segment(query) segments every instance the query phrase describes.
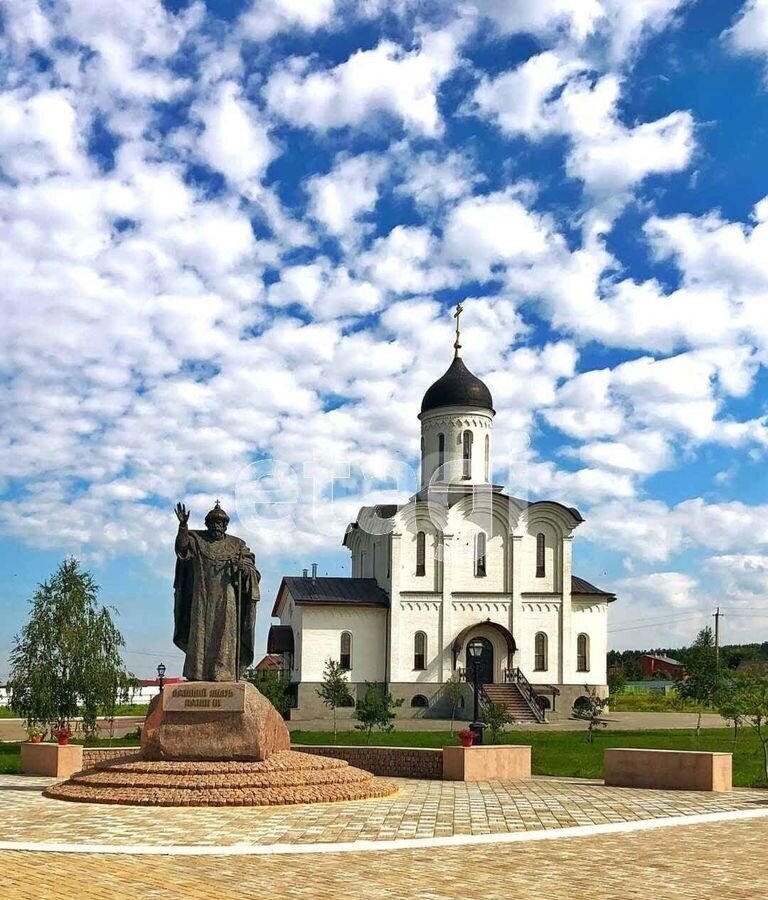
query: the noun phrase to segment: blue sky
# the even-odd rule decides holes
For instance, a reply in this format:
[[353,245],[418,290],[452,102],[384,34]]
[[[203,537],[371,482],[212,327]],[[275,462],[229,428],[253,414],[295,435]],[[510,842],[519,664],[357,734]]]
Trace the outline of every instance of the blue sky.
[[452,304],[464,301],[464,359],[492,388],[496,409],[494,474],[513,494],[577,505],[587,520],[576,533],[575,571],[620,595],[609,626],[615,648],[689,642],[717,605],[726,608],[725,640],[764,640],[768,634],[768,490],[766,486],[768,297],[768,0],[546,0],[445,2],[256,0],[242,3],[6,0],[0,12],[0,301],[3,307],[0,428],[0,675],[32,592],[66,554],[77,554],[93,570],[126,635],[128,664],[140,676],[163,660],[174,673],[181,661],[171,644],[172,505],[184,498],[197,525],[218,496],[255,552],[264,578],[258,633],[263,642],[279,577],[318,562],[322,573],[349,572],[342,531],[362,502],[403,500],[414,484],[420,396],[450,363]]

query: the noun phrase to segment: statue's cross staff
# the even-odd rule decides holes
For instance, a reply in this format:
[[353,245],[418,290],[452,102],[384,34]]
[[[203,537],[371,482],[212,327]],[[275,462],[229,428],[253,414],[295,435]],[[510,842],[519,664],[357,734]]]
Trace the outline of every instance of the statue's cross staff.
[[240,657],[241,630],[242,586],[242,568],[241,564],[242,558],[242,548],[238,549],[237,563],[237,581],[236,604],[236,634],[235,647],[236,651],[235,662],[235,678],[236,682],[240,682],[240,668],[241,664]]
[[456,339],[454,345],[455,357],[459,357],[460,353],[459,352],[461,348],[460,339],[460,316],[463,311],[463,307],[461,303],[458,303],[453,317],[456,319]]

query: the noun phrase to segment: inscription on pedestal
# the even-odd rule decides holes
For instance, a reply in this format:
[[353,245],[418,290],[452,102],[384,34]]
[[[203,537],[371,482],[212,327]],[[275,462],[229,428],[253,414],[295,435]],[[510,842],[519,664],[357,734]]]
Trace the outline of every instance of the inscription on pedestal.
[[183,684],[165,687],[163,691],[162,705],[163,711],[182,712],[243,712],[245,708],[245,684],[232,682],[188,682]]

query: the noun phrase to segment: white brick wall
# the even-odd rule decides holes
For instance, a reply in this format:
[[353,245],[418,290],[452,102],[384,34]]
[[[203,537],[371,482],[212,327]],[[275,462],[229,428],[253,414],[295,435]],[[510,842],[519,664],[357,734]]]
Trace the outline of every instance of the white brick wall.
[[339,661],[340,651],[340,635],[345,631],[352,633],[352,665],[349,677],[350,682],[383,681],[385,676],[386,610],[373,607],[321,607],[302,605],[301,680],[307,682],[322,682],[325,661],[329,658]]

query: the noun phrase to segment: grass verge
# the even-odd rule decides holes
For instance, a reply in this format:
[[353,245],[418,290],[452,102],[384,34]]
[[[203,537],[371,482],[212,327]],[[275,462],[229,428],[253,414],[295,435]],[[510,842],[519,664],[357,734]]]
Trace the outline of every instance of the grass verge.
[[[768,787],[762,763],[762,749],[756,735],[742,730],[735,745],[731,729],[705,729],[698,740],[693,732],[676,730],[610,731],[598,733],[593,744],[586,743],[584,732],[515,731],[503,734],[500,743],[513,744],[531,744],[533,774],[572,777],[602,778],[603,773],[603,749],[613,747],[660,749],[697,750],[733,753],[733,778],[735,787]],[[394,732],[374,734],[371,743],[379,746],[438,747],[458,744],[458,739],[447,732]],[[331,744],[331,733],[294,731],[291,739],[298,744]],[[365,735],[358,731],[339,732],[337,743],[341,745],[366,745]]]

